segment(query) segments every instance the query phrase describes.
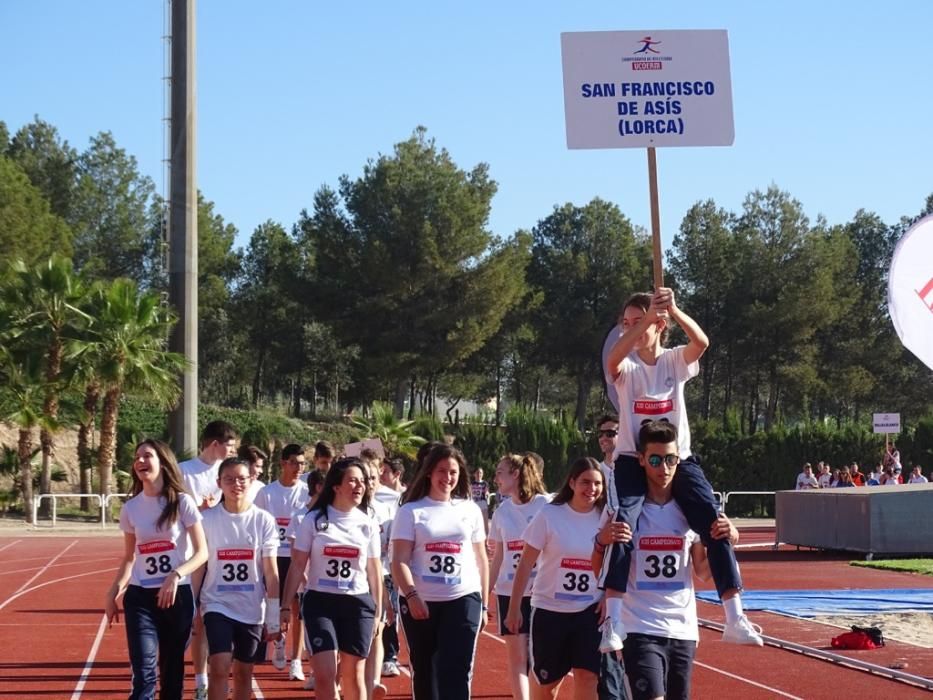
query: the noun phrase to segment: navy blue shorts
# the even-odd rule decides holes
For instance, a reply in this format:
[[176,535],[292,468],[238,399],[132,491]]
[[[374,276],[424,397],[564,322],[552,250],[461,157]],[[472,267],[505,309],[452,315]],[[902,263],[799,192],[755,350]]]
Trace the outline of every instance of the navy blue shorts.
[[600,660],[599,645],[601,636],[598,626],[597,604],[594,603],[582,611],[571,613],[556,612],[538,608],[533,609],[531,617],[530,637],[531,645],[531,665],[539,684],[546,685],[557,682],[573,669],[582,669],[598,675],[600,671]]
[[689,700],[693,660],[696,652],[696,642],[634,633],[629,633],[626,638],[623,651],[625,669],[631,687],[633,700],[648,700],[662,696],[668,700]]
[[[508,613],[510,601],[510,596],[497,595],[497,614],[499,625],[499,632],[500,636],[507,636],[512,634],[507,628],[505,624],[505,619]],[[530,596],[524,596],[521,602],[522,624],[518,634],[530,634],[530,623],[531,611]]]
[[307,648],[313,654],[325,651],[335,650],[363,658],[368,656],[373,637],[375,621],[375,606],[372,596],[368,594],[360,595],[339,594],[314,591],[305,591],[302,606]]
[[242,663],[253,664],[262,636],[262,625],[244,623],[217,612],[208,612],[203,617],[210,655],[232,652],[233,658]]

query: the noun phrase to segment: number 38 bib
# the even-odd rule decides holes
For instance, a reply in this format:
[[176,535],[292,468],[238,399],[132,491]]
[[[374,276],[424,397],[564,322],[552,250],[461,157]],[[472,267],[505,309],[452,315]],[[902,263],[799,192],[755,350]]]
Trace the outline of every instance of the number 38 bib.
[[355,566],[360,556],[360,549],[354,546],[338,545],[325,545],[323,549],[323,555],[325,559],[325,565],[323,571],[323,575],[318,577],[318,584],[325,588],[343,591],[352,588],[356,573]]
[[684,561],[685,538],[680,536],[653,536],[639,538],[636,550],[636,587],[640,590],[680,590],[685,588],[688,574]]
[[142,587],[152,587],[161,585],[168,574],[184,561],[183,553],[178,550],[173,542],[168,540],[158,540],[137,544],[138,555],[133,563],[136,568],[137,579]]
[[438,541],[427,543],[421,564],[421,578],[427,582],[449,585],[457,585],[461,583],[462,555],[462,544],[457,542]]
[[586,602],[592,602],[596,600],[597,594],[596,582],[593,575],[590,561],[586,559],[574,558],[563,558],[560,563],[557,582],[555,587],[554,598],[558,600]]

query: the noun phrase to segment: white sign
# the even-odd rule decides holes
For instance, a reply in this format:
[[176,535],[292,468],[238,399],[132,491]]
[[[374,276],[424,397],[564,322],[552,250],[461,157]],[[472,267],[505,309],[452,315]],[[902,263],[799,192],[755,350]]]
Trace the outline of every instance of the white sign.
[[889,273],[888,296],[889,313],[902,344],[933,370],[933,215],[923,218],[912,226],[899,241],[894,252]]
[[380,458],[385,458],[385,451],[381,439],[377,438],[371,438],[358,442],[344,444],[343,455],[347,457],[359,457],[363,449],[373,449]]
[[734,142],[734,131],[728,39],[726,30],[658,30],[654,31],[614,31],[562,33],[561,37],[567,143],[570,149],[687,146],[728,146]]
[[873,414],[873,433],[883,433],[888,434],[900,432],[900,413],[879,413]]

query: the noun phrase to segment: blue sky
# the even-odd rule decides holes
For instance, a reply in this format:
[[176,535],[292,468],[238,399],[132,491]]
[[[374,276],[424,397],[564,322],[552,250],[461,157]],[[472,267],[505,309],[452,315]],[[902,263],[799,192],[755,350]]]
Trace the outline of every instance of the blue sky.
[[[321,184],[335,185],[340,174],[359,175],[366,160],[386,152],[422,124],[464,169],[485,160],[499,184],[489,227],[503,237],[532,226],[561,202],[585,203],[596,195],[617,203],[635,225],[650,227],[644,150],[568,151],[565,144],[560,45],[561,31],[717,28],[729,30],[736,138],[733,147],[663,149],[658,152],[662,231],[666,246],[690,205],[707,197],[736,212],[748,192],[774,183],[800,200],[812,221],[821,213],[832,223],[844,223],[860,208],[876,211],[887,223],[918,213],[933,188],[933,89],[932,3],[897,1],[670,2],[664,3],[598,2],[349,2],[198,0],[199,185],[219,213],[239,228],[241,245],[257,225],[269,218],[290,226]],[[97,131],[109,129],[160,187],[162,146],[163,3],[158,0],[0,0],[0,117],[13,131],[39,114],[80,150]]]

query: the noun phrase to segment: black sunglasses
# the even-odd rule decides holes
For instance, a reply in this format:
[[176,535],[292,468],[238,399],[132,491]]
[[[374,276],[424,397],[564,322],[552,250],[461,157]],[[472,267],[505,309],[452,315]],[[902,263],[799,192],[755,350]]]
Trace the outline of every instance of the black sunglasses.
[[618,434],[617,430],[606,429],[608,430],[599,430],[598,433],[599,437],[604,437],[615,438]]

